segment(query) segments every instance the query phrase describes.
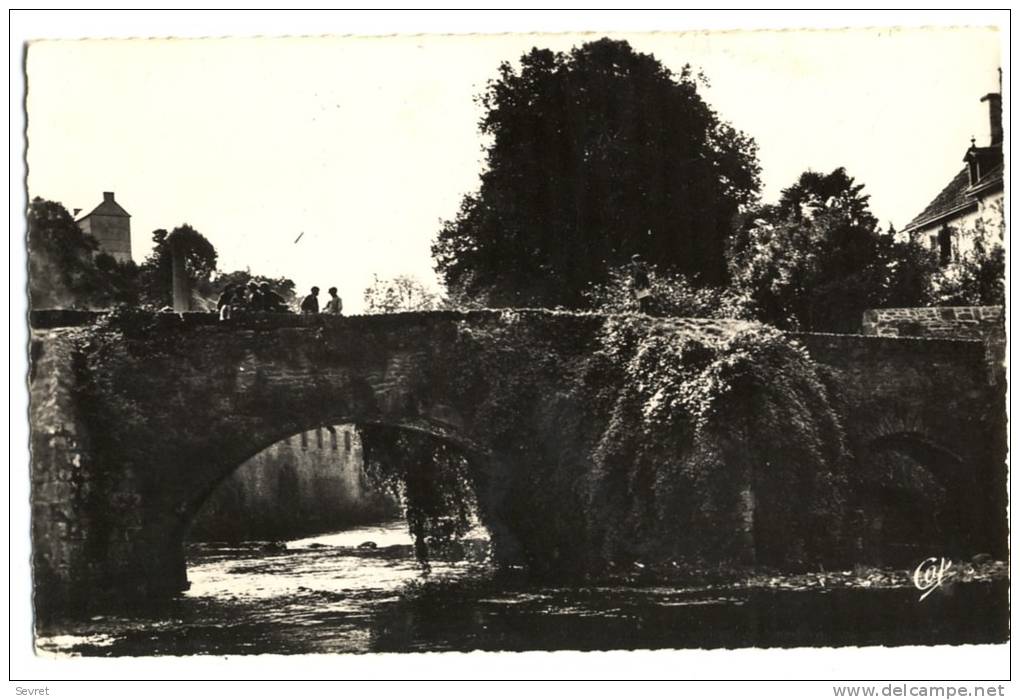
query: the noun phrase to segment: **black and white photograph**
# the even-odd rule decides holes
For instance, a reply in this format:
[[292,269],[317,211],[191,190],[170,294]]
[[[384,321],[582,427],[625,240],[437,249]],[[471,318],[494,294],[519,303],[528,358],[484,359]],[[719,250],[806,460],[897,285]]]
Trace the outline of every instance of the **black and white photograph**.
[[9,468],[25,475],[29,538],[30,584],[31,654],[56,667],[89,657],[198,657],[567,652],[1006,646],[1010,640],[1007,348],[1008,27],[985,24],[751,29],[729,29],[359,35],[329,26],[313,35],[32,38],[23,47],[25,137],[23,226],[27,273],[27,354],[26,386],[29,448]]

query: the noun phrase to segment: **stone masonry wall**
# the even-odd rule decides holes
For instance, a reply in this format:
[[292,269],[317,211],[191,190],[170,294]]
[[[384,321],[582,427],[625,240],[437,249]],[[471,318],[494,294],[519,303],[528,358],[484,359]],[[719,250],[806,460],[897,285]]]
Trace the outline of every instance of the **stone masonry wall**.
[[33,576],[37,584],[37,593],[47,595],[65,581],[87,569],[85,540],[89,525],[85,501],[94,485],[89,474],[88,435],[78,416],[74,395],[73,338],[70,332],[34,333],[31,341],[32,373],[30,377],[32,400],[30,404],[32,465],[31,472],[32,506]]
[[974,306],[970,307],[928,307],[872,309],[864,312],[862,330],[864,335],[930,337],[983,339],[1004,330],[1004,310],[1002,306]]
[[863,313],[862,334],[871,336],[949,338],[979,340],[986,343],[986,362],[992,381],[1002,381],[1005,371],[1006,332],[1004,318],[1004,306],[974,306],[970,307],[927,307],[872,309]]
[[[806,348],[814,360],[836,371],[838,400],[844,404],[845,426],[852,451],[862,459],[867,459],[871,445],[891,435],[912,435],[922,442],[937,445],[959,460],[936,476],[952,495],[960,516],[954,536],[976,551],[1006,552],[1007,490],[1005,397],[1003,384],[990,380],[986,364],[986,344],[979,340],[920,337],[862,336],[811,333],[790,335]],[[940,465],[926,464],[927,469]]]
[[400,516],[399,505],[393,497],[373,490],[365,481],[361,441],[353,425],[339,425],[304,432],[280,441],[248,460],[215,489],[192,523],[189,539],[193,541],[210,541],[275,540],[316,534],[379,521],[385,518]]

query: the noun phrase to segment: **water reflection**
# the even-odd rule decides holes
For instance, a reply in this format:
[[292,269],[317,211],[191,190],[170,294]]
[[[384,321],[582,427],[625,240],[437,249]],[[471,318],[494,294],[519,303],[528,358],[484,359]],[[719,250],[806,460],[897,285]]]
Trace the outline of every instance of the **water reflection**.
[[[808,590],[713,585],[684,587],[646,586],[549,587],[498,578],[485,560],[486,542],[476,530],[467,546],[434,563],[431,575],[426,578],[414,561],[412,542],[402,521],[377,526],[291,541],[283,551],[265,551],[262,545],[235,546],[197,545],[190,549],[189,592],[150,609],[104,614],[42,630],[37,644],[41,653],[93,655],[279,654],[465,650],[594,649],[958,643],[1000,642],[1008,638],[1008,581],[959,585],[950,596],[934,596],[920,605],[912,588]],[[375,542],[376,548],[358,548],[364,542]]]

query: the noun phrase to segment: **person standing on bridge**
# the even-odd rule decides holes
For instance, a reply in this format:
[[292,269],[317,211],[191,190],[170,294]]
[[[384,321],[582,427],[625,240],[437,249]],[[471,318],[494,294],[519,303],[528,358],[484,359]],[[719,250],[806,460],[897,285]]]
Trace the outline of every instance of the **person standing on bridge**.
[[630,275],[631,277],[631,285],[640,313],[650,313],[652,309],[652,294],[650,284],[650,276],[646,265],[639,254],[634,254],[631,259]]
[[331,298],[327,303],[325,309],[325,314],[337,315],[341,315],[343,307],[342,300],[338,295],[338,291],[336,287],[332,287],[327,290]]
[[218,300],[217,305],[219,312],[219,317],[222,322],[230,319],[232,314],[232,308],[235,303],[235,295],[240,294],[240,290],[235,292],[235,286],[232,284],[227,284],[224,288]]
[[319,314],[319,304],[318,299],[319,289],[316,285],[311,288],[311,293],[305,297],[301,304],[301,312],[304,314]]

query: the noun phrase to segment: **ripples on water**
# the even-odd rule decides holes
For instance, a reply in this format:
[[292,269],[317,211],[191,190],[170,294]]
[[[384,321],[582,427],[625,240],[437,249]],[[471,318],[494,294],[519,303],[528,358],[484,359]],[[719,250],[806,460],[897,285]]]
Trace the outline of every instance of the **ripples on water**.
[[[1008,638],[1008,582],[958,586],[952,595],[933,596],[920,605],[912,589],[801,591],[708,586],[686,588],[606,586],[562,588],[515,584],[496,578],[486,562],[484,531],[472,533],[464,547],[446,561],[436,561],[427,578],[416,564],[405,522],[399,522],[292,541],[284,551],[265,551],[258,545],[235,547],[193,544],[189,552],[189,591],[148,610],[105,614],[41,631],[37,644],[40,653],[88,655],[292,654],[402,651],[655,648],[967,643],[1000,642]],[[358,549],[366,540],[378,547]]]

